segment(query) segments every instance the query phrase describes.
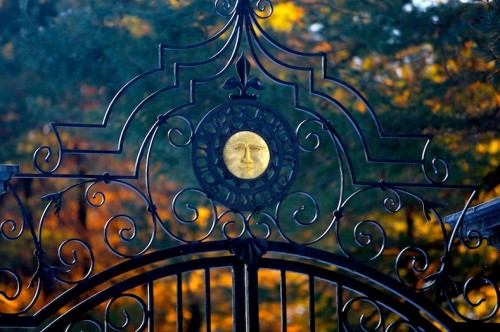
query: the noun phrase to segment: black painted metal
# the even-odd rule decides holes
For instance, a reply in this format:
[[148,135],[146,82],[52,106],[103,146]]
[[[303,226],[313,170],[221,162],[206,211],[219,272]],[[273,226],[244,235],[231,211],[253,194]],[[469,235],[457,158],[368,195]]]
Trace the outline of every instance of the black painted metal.
[[280,297],[281,319],[281,330],[282,332],[286,332],[287,330],[287,307],[286,302],[287,304],[286,277],[286,271],[284,270],[280,270]]
[[[210,274],[218,268],[229,267],[232,275],[231,316],[234,331],[257,331],[259,327],[259,274],[264,268],[279,271],[280,312],[273,313],[281,323],[281,331],[287,331],[288,312],[287,275],[292,272],[307,276],[309,293],[305,295],[309,316],[309,330],[320,330],[316,316],[317,279],[335,286],[336,322],[339,330],[371,329],[385,331],[401,328],[418,331],[453,330],[498,319],[500,297],[497,281],[485,276],[469,276],[462,284],[451,276],[452,252],[459,244],[473,250],[481,245],[481,237],[473,230],[464,233],[461,225],[466,211],[476,194],[476,188],[447,184],[449,172],[447,163],[441,157],[428,157],[431,136],[386,134],[373,109],[361,94],[348,84],[327,74],[326,55],[297,52],[277,43],[260,24],[273,13],[272,1],[216,0],[214,10],[228,21],[214,36],[199,44],[182,47],[160,46],[160,67],[135,77],[120,90],[110,104],[101,124],[51,123],[59,147],[40,146],[33,155],[34,173],[21,173],[1,179],[6,191],[20,211],[21,220],[5,219],[0,224],[0,246],[7,246],[28,236],[34,249],[35,271],[28,280],[14,267],[0,266],[0,327],[43,328],[48,331],[69,331],[80,323],[98,330],[127,329],[136,321],[136,330],[161,328],[155,324],[155,312],[162,307],[155,297],[155,283],[173,276],[176,287],[176,329],[181,332],[185,326],[183,296],[187,291],[182,276],[192,271],[204,271],[204,322],[207,332],[213,329],[212,316],[217,308],[212,302],[214,282]],[[127,211],[125,205],[102,224],[102,240],[115,265],[98,270],[98,259],[90,240],[79,235],[62,240],[57,250],[48,252],[46,224],[64,212],[65,201],[80,191],[89,209],[105,210],[110,187],[135,197],[134,212],[143,211],[138,218]],[[394,255],[386,253],[390,239],[382,221],[368,220],[352,221],[350,211],[357,201],[381,199],[382,212],[390,216],[401,212],[405,204],[419,206],[425,219],[438,225],[441,249],[437,259],[421,244],[403,244]],[[69,132],[107,130],[118,102],[142,80],[150,80],[170,70],[173,74],[173,84],[158,85],[127,114],[114,149],[81,149],[66,142]],[[229,172],[222,159],[223,146],[229,137],[239,131],[251,131],[260,135],[270,147],[271,161],[265,172],[255,179],[239,179]],[[370,115],[380,141],[395,139],[414,143],[423,148],[415,158],[378,157],[373,155],[369,142],[352,112],[318,84],[331,84],[364,105]],[[155,190],[154,157],[158,145],[174,151],[185,151],[196,183],[177,190],[168,207],[160,206],[163,197]],[[133,172],[128,173],[124,170],[82,173],[62,167],[71,154],[94,158],[126,155],[126,145],[135,147]],[[40,198],[47,203],[37,222],[16,189],[15,182],[34,179],[71,180],[57,186],[61,189]],[[439,205],[423,196],[431,190],[461,190],[469,195],[452,231],[447,230],[438,210]],[[382,179],[364,180],[358,168],[384,164],[418,169],[418,176],[405,182]],[[326,149],[332,187],[315,192],[304,180],[310,171],[302,162],[325,156]],[[149,119],[139,145],[129,137],[133,121],[158,99],[176,101]],[[195,52],[222,42],[208,59],[167,63],[167,54],[172,51]],[[122,299],[133,303],[138,317],[126,316],[123,322],[114,323],[111,313]],[[282,86],[288,94],[288,105],[274,108],[270,85]],[[469,316],[456,305],[457,292],[471,310],[490,303],[483,316]],[[353,322],[352,317],[360,306],[376,319],[376,326],[369,327],[361,315]],[[353,137],[365,155],[361,165],[357,165],[349,146]],[[490,290],[490,298],[475,302],[469,294],[479,288]],[[305,85],[278,73],[307,74],[308,79]],[[212,99],[200,101],[197,90],[210,86]],[[444,307],[426,297],[436,293],[446,303]],[[102,304],[106,304],[102,316],[90,314]],[[348,126],[352,136],[346,139],[340,126]],[[134,291],[141,286],[146,288],[143,297]],[[190,70],[203,68],[192,78]],[[21,294],[30,301],[19,304]],[[201,104],[206,111],[193,113]],[[329,249],[334,241],[339,252]],[[384,272],[377,264],[387,262]],[[194,231],[189,228],[204,223]],[[2,306],[16,303],[16,308]],[[47,295],[49,302],[40,304]]]
[[[383,307],[398,313],[407,324],[423,327],[419,330],[431,331],[436,330],[433,323],[451,330],[458,325],[435,305],[383,274],[366,266],[360,267],[359,263],[350,261],[341,256],[329,255],[315,249],[310,248],[304,249],[299,245],[270,242],[273,252],[286,254],[292,252],[303,252],[300,256],[304,259],[314,257],[312,261],[308,259],[300,263],[294,260],[265,258],[256,266],[252,267],[254,276],[257,269],[272,269],[299,273],[309,276],[310,282],[314,278],[318,278],[332,282],[340,287],[356,292],[358,296],[351,298],[350,301],[358,301],[362,299],[371,303],[378,311]],[[211,269],[224,266],[232,266],[233,274],[233,313],[235,330],[245,330],[247,324],[259,324],[254,320],[247,321],[246,310],[255,315],[255,307],[247,307],[245,298],[248,293],[254,290],[247,288],[245,266],[236,257],[223,254],[219,257],[195,259],[181,263],[167,265],[127,279],[76,304],[73,308],[50,324],[46,329],[50,331],[62,331],[69,324],[75,324],[85,317],[85,313],[99,304],[116,298],[142,284],[164,278],[170,275],[177,276],[184,272],[198,270]],[[122,275],[128,271],[173,257],[198,252],[187,245],[177,250],[164,250],[142,256],[138,259],[137,264],[122,263],[118,268]],[[223,241],[199,244],[199,252],[210,252],[214,250],[223,250],[227,253],[227,243]],[[339,273],[317,265],[313,262],[318,259],[335,265],[346,271],[357,268],[356,275]],[[338,302],[341,317],[349,312],[348,304],[341,306],[342,302]],[[93,284],[106,281],[96,276],[90,278],[89,282]],[[363,280],[369,280],[373,283],[384,287],[379,290]],[[67,300],[71,302],[76,293],[66,295]],[[400,295],[409,302],[403,303],[399,302]],[[146,315],[147,304],[143,302],[142,306]],[[415,308],[419,308],[426,316],[422,316]],[[305,298],[309,298],[309,294],[304,294]]]

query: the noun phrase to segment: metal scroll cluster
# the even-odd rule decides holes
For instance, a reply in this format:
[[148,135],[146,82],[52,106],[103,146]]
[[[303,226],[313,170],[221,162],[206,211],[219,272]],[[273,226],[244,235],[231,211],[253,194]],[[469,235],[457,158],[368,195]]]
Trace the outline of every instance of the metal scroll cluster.
[[[458,244],[473,249],[481,246],[481,237],[474,231],[463,234],[460,222],[450,232],[439,214],[440,204],[426,198],[424,193],[433,190],[462,190],[471,193],[463,211],[467,209],[476,194],[476,188],[448,185],[449,166],[441,157],[428,158],[430,136],[385,134],[369,102],[350,85],[326,74],[326,55],[297,52],[277,43],[260,24],[273,13],[272,1],[216,0],[214,11],[228,21],[221,30],[203,43],[179,48],[161,45],[160,66],[133,79],[121,89],[111,103],[101,125],[52,123],[58,147],[40,146],[33,155],[34,173],[21,173],[6,181],[6,196],[11,197],[19,210],[19,219],[9,217],[0,223],[0,246],[8,246],[26,237],[32,239],[36,264],[30,282],[14,267],[0,267],[0,326],[12,319],[18,326],[33,324],[26,312],[39,310],[39,317],[48,317],[86,291],[113,278],[109,269],[99,270],[101,255],[95,248],[97,242],[102,243],[117,264],[112,270],[126,272],[181,253],[197,254],[225,250],[234,269],[241,263],[250,268],[269,263],[266,254],[274,251],[297,256],[308,256],[371,280],[379,287],[398,294],[408,293],[409,289],[437,294],[459,321],[488,321],[498,316],[500,297],[497,284],[488,277],[474,276],[457,282],[451,275],[452,252]],[[419,243],[397,246],[397,253],[387,254],[389,243],[394,244],[384,221],[364,216],[362,220],[356,220],[356,205],[368,201],[386,218],[401,214],[406,206],[418,207],[424,220],[435,225],[441,241],[437,256]],[[150,80],[172,69],[173,84],[159,86],[146,94],[125,117],[115,149],[81,149],[65,143],[68,131],[104,131],[113,118],[118,100],[134,89],[140,80]],[[339,89],[364,105],[380,135],[379,140],[396,139],[420,143],[424,147],[414,159],[372,156],[367,138],[350,110],[317,82]],[[99,212],[102,220],[97,238],[82,236],[78,229],[50,252],[45,245],[50,226],[66,213],[67,201],[79,196],[86,209]],[[364,152],[363,168],[383,164],[418,168],[421,181],[361,180],[359,168],[343,133],[349,133]],[[92,158],[125,155],[125,146],[135,146],[132,172],[73,172],[62,166],[70,155],[82,155]],[[41,197],[48,204],[38,216],[27,208],[12,182],[35,179],[56,180],[65,179],[73,183]],[[404,319],[385,324],[382,303],[368,294],[361,292],[345,302],[338,316],[346,318],[356,312],[355,307],[372,306],[380,318],[373,330],[403,327],[418,329]],[[80,322],[101,329],[105,326],[115,329],[126,328],[129,319],[120,327],[109,321],[109,308],[126,298],[143,312],[140,329],[152,315],[145,300],[133,294],[110,291],[103,324],[85,319]],[[171,186],[158,169],[158,150],[170,152],[176,161],[162,169],[174,168],[178,162],[194,181],[185,187]],[[166,100],[167,107],[155,108],[154,118],[147,118],[140,144],[130,138],[133,122],[157,100]],[[168,52],[180,50],[194,54],[212,50],[208,59],[166,63]],[[482,315],[470,316],[455,304],[457,295],[470,310],[488,304]],[[40,307],[41,293],[54,291],[64,293],[58,300]],[[309,177],[322,166],[329,180],[321,184]],[[474,301],[470,294],[479,289],[489,289],[490,298]],[[153,281],[170,273],[161,270],[145,284],[151,289]],[[1,303],[17,303],[21,297],[31,300],[4,309]],[[208,85],[212,99],[196,95]],[[388,276],[381,276],[377,270],[378,263],[388,268]],[[418,305],[419,309],[434,317],[441,316],[431,309]],[[270,85],[282,87],[284,97],[275,95]],[[302,72],[307,78],[305,84],[295,80]],[[124,288],[130,289],[139,285],[139,278]],[[361,315],[361,329],[368,329]],[[154,256],[159,246],[163,256]],[[200,76],[190,77],[191,70]],[[65,327],[70,330],[75,321]]]

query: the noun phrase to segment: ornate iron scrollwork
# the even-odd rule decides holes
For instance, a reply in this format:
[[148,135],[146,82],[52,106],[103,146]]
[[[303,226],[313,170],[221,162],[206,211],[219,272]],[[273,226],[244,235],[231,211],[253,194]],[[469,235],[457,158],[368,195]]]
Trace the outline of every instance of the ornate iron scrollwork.
[[[128,312],[123,322],[115,323],[108,313],[122,301],[131,301],[141,314],[139,330],[153,314],[148,309],[154,299],[145,300],[127,291],[133,287],[146,284],[150,293],[154,280],[173,275],[177,277],[178,287],[182,286],[181,274],[191,269],[190,263],[171,263],[183,256],[226,251],[227,257],[202,261],[214,267],[231,266],[235,274],[267,264],[266,254],[271,252],[309,259],[334,266],[352,277],[371,280],[380,288],[399,296],[397,304],[410,303],[432,316],[437,312],[420,304],[418,296],[408,291],[433,291],[463,321],[486,321],[498,316],[500,297],[496,280],[479,276],[456,282],[451,275],[452,250],[461,243],[469,249],[480,247],[482,237],[474,230],[462,235],[461,220],[450,232],[440,216],[441,205],[424,196],[430,190],[461,190],[469,194],[463,212],[477,194],[477,188],[448,184],[450,168],[442,158],[429,156],[430,135],[392,135],[385,133],[372,107],[355,88],[326,74],[326,55],[297,52],[280,44],[268,34],[260,23],[274,12],[272,1],[216,0],[214,10],[227,21],[220,31],[202,43],[183,47],[160,46],[160,67],[135,77],[120,90],[110,104],[101,124],[52,123],[57,148],[44,145],[35,150],[33,158],[34,173],[16,174],[13,179],[65,179],[74,182],[40,197],[46,206],[36,223],[9,180],[5,181],[5,195],[12,195],[22,218],[9,217],[0,223],[0,240],[8,244],[19,240],[27,233],[33,244],[36,262],[30,281],[13,268],[0,266],[0,299],[13,304],[29,291],[29,301],[5,310],[0,305],[0,324],[10,324],[9,317],[15,317],[21,326],[28,311],[37,310],[41,292],[59,292],[60,298],[41,310],[39,317],[48,317],[87,291],[115,281],[116,275],[138,274],[123,284],[109,286],[105,291],[82,301],[83,305],[105,303],[104,323],[85,318],[80,322],[101,329],[125,329],[129,324]],[[79,148],[65,142],[72,131],[106,131],[119,101],[142,80],[156,81],[158,73],[161,81],[125,114],[114,148]],[[47,224],[59,220],[67,207],[67,202],[77,194],[86,209],[100,212],[106,218],[97,220],[98,236],[86,239],[77,229],[50,252],[41,242],[47,237]],[[344,105],[322,84],[338,90],[363,105],[370,117],[370,127],[379,134],[377,143],[400,140],[421,148],[416,157],[374,156],[368,138],[348,106]],[[342,297],[337,295],[339,320],[350,318],[357,306],[367,306],[376,319],[370,323],[362,316],[355,322],[362,330],[420,329],[402,317],[390,323],[382,303],[361,292],[342,305]],[[407,207],[417,208],[423,221],[434,227],[438,245],[430,250],[420,243],[402,243],[388,231],[391,217],[399,217]],[[94,158],[123,156],[133,166],[131,171],[69,171],[64,167],[69,155],[82,155]],[[481,288],[490,289],[489,310],[480,317],[467,317],[452,299],[461,294],[471,310],[484,304],[483,298],[474,302],[470,293]],[[364,168],[379,167],[383,175],[385,167],[408,167],[416,175],[403,181],[384,179],[363,179]],[[173,173],[174,163],[193,168],[182,173],[193,182],[177,188],[162,176],[165,169]],[[194,57],[198,49],[212,52],[207,59],[188,61],[166,60],[171,51],[191,52]],[[328,180],[318,185],[309,170],[321,162]],[[174,162],[160,166],[153,162],[159,145]],[[114,266],[108,267],[95,252],[95,242],[104,246]],[[146,116],[139,133],[131,138],[130,128],[139,115]],[[283,88],[284,105],[275,102],[271,84]],[[53,324],[71,329],[79,318],[66,317]],[[121,194],[136,203],[116,202],[109,192]],[[358,209],[359,202],[370,202],[371,216]],[[173,84],[165,86],[163,75],[172,68]],[[167,256],[172,266],[146,268],[152,263],[164,262]],[[210,98],[197,98],[201,88],[208,89]],[[310,286],[324,274],[310,273]],[[145,109],[160,99],[161,107]],[[354,158],[353,148],[359,149],[360,161]],[[340,290],[347,281],[338,279],[336,284]],[[338,322],[349,330],[352,321]],[[380,276],[379,266],[389,274]],[[125,147],[136,148],[128,155]],[[301,273],[309,273],[305,268],[299,267]],[[282,274],[287,268],[283,260]]]

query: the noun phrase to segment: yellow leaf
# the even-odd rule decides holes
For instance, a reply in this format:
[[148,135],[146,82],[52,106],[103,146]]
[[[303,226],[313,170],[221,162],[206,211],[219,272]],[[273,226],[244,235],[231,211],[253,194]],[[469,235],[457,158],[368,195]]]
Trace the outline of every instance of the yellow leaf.
[[150,34],[152,29],[148,22],[138,17],[130,15],[125,15],[121,20],[120,25],[129,31],[133,36],[137,37],[141,37]]
[[500,139],[493,139],[490,143],[489,145],[488,152],[491,154],[496,154],[500,152]]
[[446,79],[446,77],[442,74],[439,66],[435,64],[433,64],[426,67],[426,74],[425,76],[431,80],[436,83],[441,83],[445,81]]
[[[2,56],[5,58],[9,60],[12,60],[14,57],[14,47],[12,42],[9,42],[2,47],[1,52]],[[0,6],[1,8],[1,4],[0,2]]]
[[401,94],[394,97],[394,101],[396,104],[405,106],[407,104],[410,94],[411,93],[407,90],[404,90]]
[[372,68],[373,66],[373,62],[372,58],[366,58],[363,60],[362,69],[364,70],[368,70]]
[[500,139],[492,139],[491,141],[477,144],[475,148],[476,152],[483,154],[488,154],[492,155],[497,154],[500,152]]
[[457,64],[453,59],[449,59],[448,61],[447,59],[447,64],[446,64],[448,72],[458,72],[459,70],[459,68]]
[[284,3],[279,3],[274,6],[273,14],[267,19],[266,23],[270,24],[271,28],[277,31],[286,32],[291,31],[293,27],[296,23],[300,22],[304,14],[304,9],[296,6],[293,2],[282,2]]
[[359,112],[364,113],[366,112],[366,108],[365,104],[360,101],[356,103],[356,108]]

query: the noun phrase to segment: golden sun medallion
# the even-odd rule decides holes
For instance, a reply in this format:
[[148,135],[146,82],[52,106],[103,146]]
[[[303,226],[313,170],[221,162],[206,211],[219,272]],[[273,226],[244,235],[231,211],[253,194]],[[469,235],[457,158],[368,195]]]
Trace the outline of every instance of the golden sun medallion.
[[226,166],[231,173],[235,176],[242,179],[255,179],[264,173],[269,164],[270,158],[270,154],[268,146],[262,137],[255,133],[250,131],[241,131],[232,135],[227,141],[223,149],[223,159]]

